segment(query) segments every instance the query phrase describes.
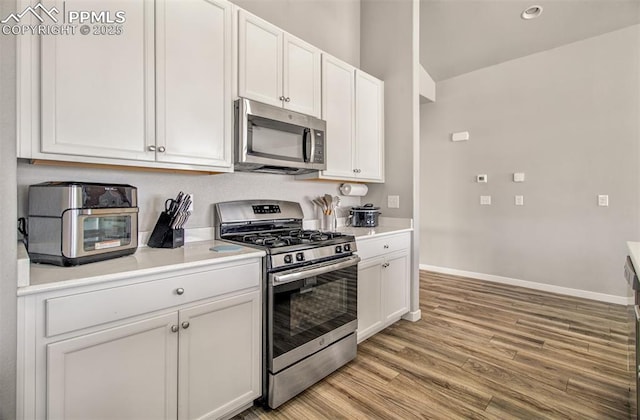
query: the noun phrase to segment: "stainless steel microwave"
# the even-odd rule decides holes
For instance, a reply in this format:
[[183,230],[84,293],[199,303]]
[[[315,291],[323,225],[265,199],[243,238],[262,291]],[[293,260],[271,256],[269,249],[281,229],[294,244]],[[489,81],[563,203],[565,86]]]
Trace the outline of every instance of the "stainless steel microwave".
[[325,142],[326,122],[317,118],[243,98],[235,101],[235,170],[288,174],[301,174],[326,169],[325,152]]

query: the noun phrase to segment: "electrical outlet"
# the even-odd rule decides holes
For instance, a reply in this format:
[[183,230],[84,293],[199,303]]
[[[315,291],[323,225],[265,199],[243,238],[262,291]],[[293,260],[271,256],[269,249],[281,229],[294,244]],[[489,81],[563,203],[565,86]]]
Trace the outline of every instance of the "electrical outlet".
[[524,197],[521,195],[516,195],[515,198],[515,205],[518,206],[523,206],[524,204]]
[[609,199],[608,195],[598,195],[598,206],[609,206]]
[[480,204],[483,205],[491,205],[492,201],[491,200],[491,196],[486,196],[482,195],[484,196],[480,196]]
[[400,208],[399,203],[399,196],[397,195],[390,195],[388,196],[388,200],[387,207],[390,208]]

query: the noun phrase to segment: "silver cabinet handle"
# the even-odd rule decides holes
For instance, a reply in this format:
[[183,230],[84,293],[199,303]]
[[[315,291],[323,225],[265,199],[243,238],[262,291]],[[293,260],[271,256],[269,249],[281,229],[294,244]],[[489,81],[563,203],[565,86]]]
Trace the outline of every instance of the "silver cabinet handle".
[[171,331],[174,333],[178,332],[179,328],[177,325],[172,325],[171,327]]
[[164,146],[160,146],[158,149],[159,152],[164,153],[166,150]]
[[284,96],[280,96],[279,99],[279,100],[284,101],[285,101],[285,97]]
[[148,145],[148,150],[150,151],[154,151],[156,150],[156,146],[154,145],[150,145],[149,147]]
[[184,294],[184,289],[182,288],[178,288],[177,290],[176,288],[176,293],[177,295],[181,295]]
[[188,321],[186,321],[181,324],[183,329],[185,329],[189,328],[190,324]]
[[290,98],[288,97],[287,96],[284,100],[286,101],[284,102],[290,102]]
[[387,244],[386,244],[382,247],[385,249],[389,249],[389,245]]
[[387,262],[381,265],[383,266],[381,267],[385,268],[389,267],[390,264]]

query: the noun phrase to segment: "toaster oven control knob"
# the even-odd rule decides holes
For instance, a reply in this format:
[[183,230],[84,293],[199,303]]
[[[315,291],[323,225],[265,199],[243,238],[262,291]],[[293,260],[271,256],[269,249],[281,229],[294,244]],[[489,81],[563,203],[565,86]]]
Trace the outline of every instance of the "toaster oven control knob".
[[349,252],[351,249],[350,244],[344,244],[343,249],[345,252]]
[[287,265],[288,264],[292,263],[293,259],[291,254],[288,254],[284,256],[284,261]]
[[343,250],[342,246],[338,245],[335,248],[335,253],[341,253]]
[[300,252],[296,254],[296,261],[300,262],[305,260],[304,255],[304,253]]

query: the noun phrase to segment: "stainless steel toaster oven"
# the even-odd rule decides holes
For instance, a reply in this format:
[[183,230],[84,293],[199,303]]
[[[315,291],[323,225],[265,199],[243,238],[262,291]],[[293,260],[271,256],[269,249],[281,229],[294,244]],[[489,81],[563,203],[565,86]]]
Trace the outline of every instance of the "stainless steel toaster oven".
[[138,245],[138,222],[137,189],[131,185],[70,182],[48,182],[29,186],[28,195],[28,243],[27,247],[31,261],[66,266],[83,264],[131,254],[135,252]]

